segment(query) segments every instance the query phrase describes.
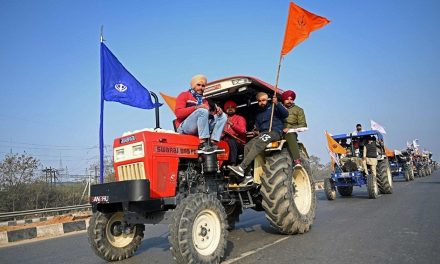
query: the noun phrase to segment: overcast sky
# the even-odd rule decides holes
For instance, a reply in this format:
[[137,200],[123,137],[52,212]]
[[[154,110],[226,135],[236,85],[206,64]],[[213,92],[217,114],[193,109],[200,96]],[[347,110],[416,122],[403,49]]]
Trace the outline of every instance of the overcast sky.
[[[243,75],[254,76],[273,84],[286,21],[289,1],[254,0],[250,1],[196,1],[192,0],[168,1],[38,0],[0,0],[0,73],[2,86],[0,100],[0,159],[7,153],[21,153],[25,151],[39,158],[44,166],[59,167],[61,160],[71,173],[81,174],[90,164],[98,159],[98,141],[100,90],[99,45],[100,28],[103,24],[106,44],[131,73],[148,89],[157,93],[162,91],[175,96],[189,87],[189,80],[195,74],[204,73],[210,81],[230,76]],[[285,57],[281,70],[280,88],[293,89],[298,93],[296,103],[304,108],[310,130],[300,135],[310,154],[319,156],[326,163],[328,159],[324,130],[337,134],[353,131],[356,123],[362,123],[367,129],[371,118],[387,130],[385,142],[391,149],[403,149],[407,141],[418,137],[423,148],[431,149],[437,159],[440,151],[439,129],[440,39],[440,1],[417,0],[378,0],[362,1],[342,0],[338,1],[298,0],[297,4],[310,11],[330,19],[332,23],[317,31]],[[124,132],[154,126],[154,111],[138,109],[112,102],[105,102],[104,143],[109,145]],[[161,110],[161,127],[171,129],[173,116],[165,105]]]

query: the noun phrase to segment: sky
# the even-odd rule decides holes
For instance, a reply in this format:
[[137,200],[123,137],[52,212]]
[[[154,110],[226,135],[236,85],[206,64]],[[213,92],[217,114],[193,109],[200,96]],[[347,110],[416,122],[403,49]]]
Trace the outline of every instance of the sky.
[[[89,166],[99,159],[100,68],[99,59],[100,29],[103,24],[105,43],[126,68],[148,89],[156,93],[163,92],[175,96],[188,88],[191,76],[201,73],[206,75],[210,81],[238,75],[254,76],[274,85],[279,56],[286,23],[289,0],[200,1],[192,0],[169,1],[53,0],[0,0],[0,75],[2,83],[0,101],[0,161],[8,153],[28,153],[39,159],[44,167],[67,168],[70,174],[82,175]],[[374,0],[366,1],[336,0],[332,1],[298,0],[294,2],[309,11],[330,19],[331,23],[319,30],[285,56],[281,69],[279,86],[284,89],[293,89],[297,94],[296,103],[305,110],[309,129],[298,137],[307,147],[310,154],[320,157],[324,163],[329,161],[324,131],[334,134],[353,132],[356,123],[361,123],[367,130],[371,119],[386,128],[385,144],[392,149],[403,149],[407,142],[417,138],[422,148],[430,149],[438,161],[440,150],[440,141],[437,137],[440,126],[439,118],[440,80],[440,0]],[[123,132],[155,126],[154,111],[134,108],[114,102],[106,102],[104,114],[104,140],[110,154],[114,138],[121,136]],[[170,110],[165,106],[160,109],[161,127],[171,129],[173,116]]]

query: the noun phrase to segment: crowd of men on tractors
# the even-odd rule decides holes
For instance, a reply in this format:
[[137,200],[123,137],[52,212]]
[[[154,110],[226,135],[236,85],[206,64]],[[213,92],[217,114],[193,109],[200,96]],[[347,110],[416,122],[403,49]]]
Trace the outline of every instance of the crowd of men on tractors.
[[[168,224],[170,248],[174,261],[178,263],[219,263],[225,254],[228,231],[233,229],[244,209],[251,209],[265,212],[266,218],[277,231],[283,234],[295,234],[308,232],[314,220],[316,204],[315,183],[312,177],[306,149],[298,140],[298,132],[308,130],[304,110],[294,103],[297,94],[291,90],[283,91],[256,78],[245,76],[230,77],[209,83],[204,75],[195,75],[190,82],[190,87],[178,95],[171,103],[163,96],[177,118],[173,121],[174,131],[157,128],[129,132],[114,140],[114,165],[116,182],[92,185],[90,197],[93,213],[88,230],[89,242],[96,255],[108,261],[122,260],[132,256],[138,248],[144,235],[145,224]],[[330,200],[335,199],[337,190],[341,196],[352,196],[353,186],[367,185],[369,198],[377,198],[380,193],[389,194],[393,192],[392,177],[403,173],[405,178],[422,177],[430,174],[435,165],[430,156],[409,148],[405,151],[389,153],[386,148],[382,134],[375,130],[363,131],[359,123],[355,132],[330,137],[343,151],[333,156],[334,168],[331,177],[324,181],[326,197]],[[157,110],[156,125],[159,118]]]

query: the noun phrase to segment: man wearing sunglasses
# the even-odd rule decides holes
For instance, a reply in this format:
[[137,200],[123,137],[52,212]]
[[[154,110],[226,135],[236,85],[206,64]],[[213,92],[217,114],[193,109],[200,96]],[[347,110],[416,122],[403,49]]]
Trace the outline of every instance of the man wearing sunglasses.
[[[176,100],[175,114],[177,118],[176,122],[177,132],[183,134],[198,135],[200,140],[200,149],[204,151],[213,151],[216,147],[216,143],[220,140],[227,118],[220,107],[216,106],[211,111],[207,100],[203,99],[203,94],[208,79],[203,75],[195,75],[190,82],[190,89],[180,94],[179,95]],[[209,118],[210,114],[212,115],[212,119]],[[212,129],[212,134],[209,133]]]
[[[256,126],[255,137],[245,145],[243,162],[236,166],[228,166],[231,170],[233,172],[239,177],[238,180],[246,184],[250,183],[254,180],[252,176],[245,177],[245,170],[259,154],[263,152],[267,145],[272,142],[280,140],[282,136],[283,128],[283,120],[288,117],[289,113],[287,109],[282,104],[278,102],[276,95],[272,98],[272,103],[268,103],[268,95],[263,92],[259,92],[256,96],[259,111],[256,117],[255,127]],[[269,132],[272,109],[274,106],[274,112],[272,122],[272,128]]]

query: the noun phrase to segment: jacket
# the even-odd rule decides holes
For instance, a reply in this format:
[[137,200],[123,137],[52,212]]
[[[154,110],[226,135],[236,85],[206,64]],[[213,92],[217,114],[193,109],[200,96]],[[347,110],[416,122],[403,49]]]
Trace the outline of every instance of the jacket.
[[[197,99],[193,96],[189,90],[179,94],[179,95],[176,99],[175,114],[177,118],[175,124],[176,128],[179,127],[182,122],[192,113],[196,110],[195,106],[197,106]],[[203,104],[209,106],[208,101],[204,99],[203,100]]]
[[[277,103],[275,106],[272,124],[272,131],[276,131],[281,133],[283,129],[283,120],[289,116],[289,112],[288,111],[281,103]],[[271,113],[272,111],[272,103],[268,103],[265,109],[258,113],[256,117],[256,124],[255,122],[256,127],[259,132],[268,132],[269,130]]]
[[289,114],[287,118],[285,119],[284,120],[284,128],[294,128],[307,127],[306,119],[305,116],[304,112],[302,108],[296,105],[294,105],[288,109]]
[[239,115],[235,114],[235,115],[228,117],[228,120],[234,124],[231,126],[228,121],[228,123],[227,122],[224,128],[224,131],[233,136],[238,138],[244,142],[246,142],[246,122],[245,118]]

